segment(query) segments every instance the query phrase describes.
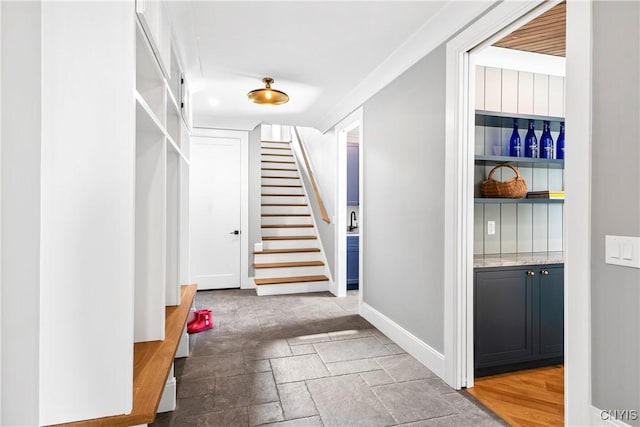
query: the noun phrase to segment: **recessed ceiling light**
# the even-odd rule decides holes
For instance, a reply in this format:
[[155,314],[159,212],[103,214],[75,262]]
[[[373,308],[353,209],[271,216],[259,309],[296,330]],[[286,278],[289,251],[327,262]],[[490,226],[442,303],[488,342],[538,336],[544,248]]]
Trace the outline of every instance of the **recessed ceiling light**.
[[214,98],[210,98],[209,101],[209,105],[213,107],[219,106],[220,102],[218,99]]

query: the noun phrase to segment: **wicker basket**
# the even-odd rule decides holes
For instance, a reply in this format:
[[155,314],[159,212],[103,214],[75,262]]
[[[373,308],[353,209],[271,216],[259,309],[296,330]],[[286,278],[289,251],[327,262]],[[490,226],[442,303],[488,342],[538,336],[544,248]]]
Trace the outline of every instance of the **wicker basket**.
[[[518,170],[514,167],[508,164],[501,164],[494,167],[490,172],[486,180],[483,181],[481,187],[481,196],[487,198],[514,198],[514,199],[526,197],[527,191],[527,186],[525,181],[521,176]],[[498,181],[493,179],[493,175],[495,171],[503,167],[509,168],[514,171],[516,176],[504,182]]]

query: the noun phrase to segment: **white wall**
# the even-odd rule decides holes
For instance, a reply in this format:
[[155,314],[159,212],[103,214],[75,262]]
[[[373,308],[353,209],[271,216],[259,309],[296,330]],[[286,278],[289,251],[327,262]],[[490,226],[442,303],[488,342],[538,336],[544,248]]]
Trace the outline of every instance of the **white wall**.
[[443,277],[444,220],[445,90],[445,48],[441,45],[364,104],[364,137],[363,158],[364,196],[366,221],[362,230],[363,248],[363,302],[394,321],[398,325],[441,354],[444,349],[444,288]]
[[42,110],[40,299],[40,424],[49,424],[129,412],[132,404],[133,323],[134,155],[135,122],[134,109],[135,30],[133,2],[79,2],[71,3],[43,2],[42,7]]
[[2,425],[37,425],[39,401],[38,392],[39,354],[40,292],[39,282],[40,274],[40,194],[41,116],[40,99],[41,95],[40,20],[41,8],[40,3],[2,2],[2,32],[1,36],[2,70],[2,155],[2,261],[2,392]]
[[3,2],[2,7],[2,142],[2,358],[2,425],[43,425],[127,413],[132,407],[133,355],[133,203],[134,174],[134,2],[71,3]]
[[[331,220],[330,225],[322,220],[312,191],[309,195],[309,201],[316,219],[319,234],[322,242],[331,276],[335,279],[335,255],[336,251],[335,232],[336,216],[337,140],[333,130],[323,134],[314,128],[300,127],[298,129],[306,150],[310,164],[314,174],[327,214]],[[308,190],[313,191],[309,183],[305,181]],[[301,174],[305,180],[305,175]]]

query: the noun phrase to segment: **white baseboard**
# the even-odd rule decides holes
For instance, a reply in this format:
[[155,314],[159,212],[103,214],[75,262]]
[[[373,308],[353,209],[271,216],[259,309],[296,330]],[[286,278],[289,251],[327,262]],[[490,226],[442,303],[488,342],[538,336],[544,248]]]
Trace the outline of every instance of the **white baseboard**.
[[[607,427],[609,426],[626,427],[630,425],[620,420],[615,419],[615,414],[612,412],[604,411],[591,405],[590,422],[590,426],[598,426]],[[636,413],[635,418],[640,417],[640,413]],[[633,420],[630,417],[628,420],[629,421]],[[619,416],[623,416],[620,412]]]
[[257,286],[257,296],[276,295],[291,294],[315,292],[323,292],[329,290],[329,283],[325,281],[323,282],[302,282],[286,284],[266,285]]
[[420,362],[441,378],[443,378],[445,370],[444,356],[393,321],[366,303],[362,302],[360,310],[360,315]]
[[241,289],[256,289],[257,287],[254,280],[255,277],[249,277],[246,283],[242,283],[241,285]]

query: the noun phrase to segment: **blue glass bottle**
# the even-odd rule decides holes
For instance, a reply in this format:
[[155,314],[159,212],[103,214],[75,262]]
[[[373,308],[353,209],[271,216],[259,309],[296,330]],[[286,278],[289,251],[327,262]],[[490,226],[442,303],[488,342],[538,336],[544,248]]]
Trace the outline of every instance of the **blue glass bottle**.
[[563,159],[565,158],[564,154],[565,150],[565,126],[564,122],[561,122],[560,127],[560,133],[557,140],[557,144],[556,149],[557,149],[556,158],[559,159]]
[[518,130],[518,125],[517,120],[514,119],[513,124],[513,131],[510,139],[510,143],[509,147],[510,147],[509,155],[512,157],[521,157],[521,139]]
[[540,157],[538,151],[539,151],[538,142],[534,129],[534,120],[529,120],[528,126],[528,130],[525,139],[525,157],[536,158]]
[[543,121],[543,132],[541,136],[540,143],[540,158],[551,159],[553,158],[554,150],[554,142],[550,132],[550,121]]

